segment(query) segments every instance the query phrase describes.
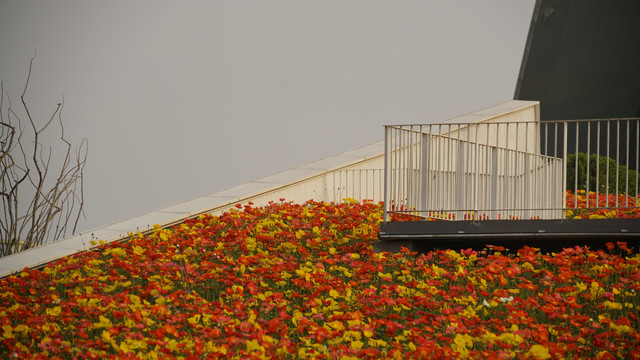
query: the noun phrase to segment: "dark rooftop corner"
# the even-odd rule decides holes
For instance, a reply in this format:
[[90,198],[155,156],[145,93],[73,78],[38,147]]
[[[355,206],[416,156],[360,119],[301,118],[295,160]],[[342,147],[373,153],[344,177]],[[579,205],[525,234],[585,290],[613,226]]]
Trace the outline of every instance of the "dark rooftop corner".
[[599,0],[577,1],[553,0],[538,0],[535,6],[514,97],[518,100],[537,100],[541,102],[541,120],[560,120],[640,117],[640,39],[637,20],[640,13],[640,0],[619,0],[615,1]]

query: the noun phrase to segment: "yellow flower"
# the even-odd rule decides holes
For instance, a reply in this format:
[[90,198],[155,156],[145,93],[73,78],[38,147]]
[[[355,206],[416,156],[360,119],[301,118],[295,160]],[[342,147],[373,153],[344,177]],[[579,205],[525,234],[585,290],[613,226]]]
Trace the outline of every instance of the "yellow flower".
[[248,351],[262,351],[266,350],[261,346],[257,340],[250,340],[246,342],[246,346]]
[[95,328],[109,328],[113,327],[113,325],[111,321],[107,318],[102,315],[99,316],[99,321],[98,323],[94,323],[93,326]]
[[610,328],[615,330],[618,334],[618,335],[622,335],[631,331],[631,328],[629,326],[625,325],[617,325],[612,322],[608,324]]
[[59,316],[61,312],[61,307],[59,306],[57,306],[53,308],[47,308],[46,310],[46,314],[52,316]]
[[13,328],[13,331],[19,332],[23,332],[29,329],[29,327],[25,325],[21,324],[20,324]]
[[263,335],[262,338],[263,341],[268,343],[272,345],[276,345],[278,342],[277,340],[272,338],[271,336],[267,335]]
[[591,282],[590,288],[591,298],[592,300],[598,297],[599,293],[603,290],[599,288],[599,286],[598,282],[594,281]]
[[199,321],[201,317],[201,315],[199,314],[195,314],[195,315],[189,318],[188,317],[188,322],[193,325],[197,324]]
[[466,334],[461,334],[457,333],[454,339],[454,344],[452,344],[452,349],[460,353],[461,357],[465,357],[469,355],[469,351],[473,346],[473,339],[470,335]]
[[509,333],[504,333],[497,337],[497,339],[508,344],[516,346],[523,342],[524,340],[520,335]]
[[622,310],[622,304],[606,300],[606,301],[603,302],[604,307],[607,309],[618,310]]
[[537,359],[547,359],[551,358],[551,356],[548,349],[542,345],[537,344],[532,346],[529,350],[529,354]]
[[581,292],[587,290],[588,286],[581,282],[580,282],[576,284],[576,290],[577,288],[578,292]]
[[145,251],[145,249],[140,246],[136,245],[133,249],[134,254],[138,255],[142,255]]
[[7,339],[14,338],[13,332],[12,332],[13,330],[11,326],[12,325],[2,325],[2,327],[3,333],[2,338]]
[[365,344],[364,343],[358,340],[351,342],[351,347],[357,350],[363,348],[361,347]]

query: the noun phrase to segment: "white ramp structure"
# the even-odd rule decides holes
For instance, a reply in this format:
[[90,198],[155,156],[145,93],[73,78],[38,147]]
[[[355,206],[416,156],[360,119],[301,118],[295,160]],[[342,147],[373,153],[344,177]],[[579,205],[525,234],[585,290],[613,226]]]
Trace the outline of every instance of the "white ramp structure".
[[[38,267],[77,252],[91,250],[90,240],[102,240],[106,242],[127,240],[129,234],[151,230],[154,226],[169,227],[206,213],[217,215],[239,204],[251,202],[256,206],[264,206],[281,198],[298,203],[310,200],[330,202],[339,202],[346,198],[377,202],[385,200],[384,174],[385,162],[397,161],[385,157],[385,141],[375,143],[201,197],[78,234],[74,236],[15,254],[0,259],[0,278],[18,272],[27,267]],[[492,127],[482,127],[474,124],[519,122],[529,124],[538,121],[539,102],[521,101],[509,101],[504,103],[468,114],[411,134],[420,134],[417,143],[411,145],[399,135],[397,141],[406,141],[395,154],[405,162],[406,171],[387,178],[391,185],[398,186],[398,191],[394,196],[387,185],[387,204],[392,201],[401,202],[401,198],[422,199],[414,206],[439,210],[440,205],[459,210],[503,206],[498,201],[493,205],[474,195],[472,203],[462,202],[459,196],[448,197],[443,194],[479,194],[489,191],[499,194],[515,192],[518,183],[514,180],[525,173],[521,170],[511,169],[498,177],[493,176],[499,172],[476,171],[474,166],[487,169],[487,165],[503,168],[515,157],[531,153],[535,143],[519,138],[514,144],[513,127],[495,133]],[[546,166],[540,157],[529,160],[550,171],[559,165],[552,158]],[[418,159],[431,167],[417,170]],[[428,150],[431,155],[417,158],[413,155]],[[525,125],[530,135],[535,133],[535,125]],[[414,151],[411,156],[401,157],[402,151]],[[470,162],[470,158],[485,159]],[[496,200],[506,198],[502,194]]]

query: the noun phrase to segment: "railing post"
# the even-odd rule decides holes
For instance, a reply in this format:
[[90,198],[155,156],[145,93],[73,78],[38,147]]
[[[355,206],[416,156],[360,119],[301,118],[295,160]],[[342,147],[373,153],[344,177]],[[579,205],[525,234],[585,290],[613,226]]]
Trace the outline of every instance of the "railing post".
[[464,172],[465,155],[463,142],[459,139],[460,131],[458,131],[457,161],[456,165],[455,186],[457,196],[456,197],[456,202],[455,206],[457,210],[455,214],[457,219],[463,219],[463,214],[465,197],[464,184]]
[[385,126],[385,138],[384,142],[385,146],[384,155],[384,174],[383,197],[384,201],[383,212],[383,221],[388,222],[389,218],[388,214],[389,200],[389,192],[388,188],[389,184],[389,177],[391,171],[389,167],[389,163],[390,150],[389,152],[390,143],[389,145],[391,126]]
[[498,215],[497,208],[497,200],[498,178],[499,177],[498,170],[498,150],[497,146],[490,148],[491,152],[492,161],[491,180],[490,199],[491,203],[490,208],[494,213],[493,216],[496,220]]
[[[430,156],[431,158],[430,150],[431,142],[429,137],[430,135],[423,132],[420,135],[422,140],[421,143],[421,148],[422,156],[420,165],[421,167],[420,175],[422,180],[421,183],[421,194],[419,206],[421,211],[426,210],[428,201],[427,197],[428,197],[430,178],[429,174]],[[427,215],[420,213],[423,215]]]
[[[567,142],[568,130],[568,122],[564,120],[563,135],[563,155],[562,160],[563,158],[562,171],[563,175],[562,188],[563,188],[562,195],[562,218],[566,218],[566,210],[567,206],[566,201],[566,194],[567,170],[568,172],[567,166],[568,146]],[[557,138],[557,133],[555,135]]]

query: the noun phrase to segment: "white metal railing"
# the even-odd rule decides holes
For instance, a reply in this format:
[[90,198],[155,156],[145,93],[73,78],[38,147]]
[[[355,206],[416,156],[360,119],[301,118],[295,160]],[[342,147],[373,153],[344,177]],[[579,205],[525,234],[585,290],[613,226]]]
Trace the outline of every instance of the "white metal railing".
[[384,187],[384,169],[344,169],[331,172],[325,179],[325,190],[327,195],[325,198],[329,201],[340,202],[347,198],[351,198],[360,201],[364,200],[376,202],[383,201]]
[[[638,169],[639,136],[638,119],[600,119],[588,120],[457,123],[447,123],[420,125],[391,125],[385,127],[384,221],[388,221],[390,212],[447,220],[520,219],[556,219],[566,217],[566,208],[588,207],[592,208],[637,206],[638,173],[628,169]],[[579,197],[572,195],[591,188]],[[595,176],[595,169],[600,169],[601,176]],[[574,204],[567,204],[567,193]],[[619,197],[621,193],[634,196]],[[588,162],[586,154],[592,154]]]

